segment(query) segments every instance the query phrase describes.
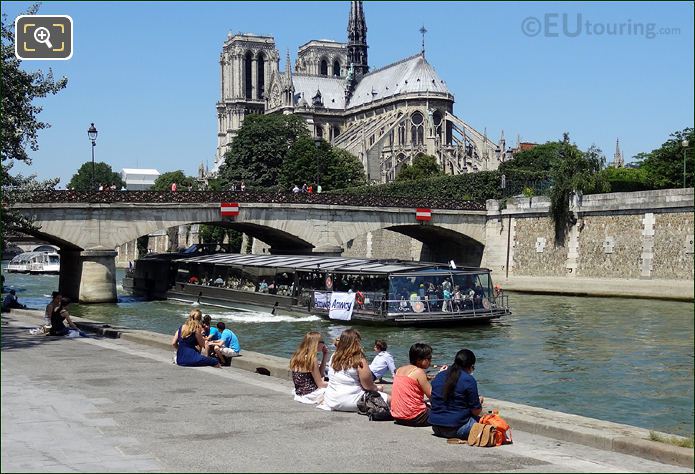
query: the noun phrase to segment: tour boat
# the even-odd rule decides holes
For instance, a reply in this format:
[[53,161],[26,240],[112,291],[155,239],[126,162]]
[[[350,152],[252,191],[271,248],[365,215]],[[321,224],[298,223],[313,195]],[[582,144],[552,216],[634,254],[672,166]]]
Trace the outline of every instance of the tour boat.
[[488,322],[510,314],[507,297],[494,289],[489,268],[458,268],[445,264],[376,259],[366,259],[305,255],[264,255],[216,253],[207,255],[163,254],[150,255],[137,261],[134,270],[123,283],[124,289],[131,289],[135,295],[156,299],[176,299],[184,302],[233,306],[249,306],[273,313],[312,314],[331,320],[400,325],[441,325]]
[[53,274],[58,274],[60,271],[60,257],[58,253],[54,252],[25,252],[13,258],[7,265],[6,270],[9,273]]

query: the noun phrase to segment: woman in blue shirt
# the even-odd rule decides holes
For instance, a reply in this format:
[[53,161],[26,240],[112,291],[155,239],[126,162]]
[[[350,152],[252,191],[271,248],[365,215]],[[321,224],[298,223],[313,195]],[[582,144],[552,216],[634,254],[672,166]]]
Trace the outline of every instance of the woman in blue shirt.
[[431,410],[429,420],[435,435],[441,437],[467,439],[471,427],[478,421],[484,399],[478,395],[477,382],[471,375],[475,368],[476,357],[473,352],[467,349],[462,349],[456,355],[454,363],[445,370],[439,373],[432,382]]

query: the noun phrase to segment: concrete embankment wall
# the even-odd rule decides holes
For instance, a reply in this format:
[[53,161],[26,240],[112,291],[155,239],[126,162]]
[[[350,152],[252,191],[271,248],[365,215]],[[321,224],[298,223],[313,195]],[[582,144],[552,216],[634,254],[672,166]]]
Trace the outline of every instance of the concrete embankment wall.
[[[692,449],[682,448],[649,440],[650,431],[642,428],[543,409],[495,399],[486,398],[485,409],[499,409],[501,414],[514,429],[606,450],[629,454],[670,464],[693,467],[694,459]],[[109,327],[101,323],[80,318],[73,318],[80,328],[86,331],[108,337],[117,337],[137,343],[172,351],[171,336],[148,331]],[[243,350],[242,356],[233,359],[233,367],[254,372],[260,367],[267,369],[271,376],[291,381],[291,374],[288,368],[289,359]],[[41,324],[42,312],[27,310],[13,310],[12,315],[35,325]],[[663,436],[673,436],[661,432]]]

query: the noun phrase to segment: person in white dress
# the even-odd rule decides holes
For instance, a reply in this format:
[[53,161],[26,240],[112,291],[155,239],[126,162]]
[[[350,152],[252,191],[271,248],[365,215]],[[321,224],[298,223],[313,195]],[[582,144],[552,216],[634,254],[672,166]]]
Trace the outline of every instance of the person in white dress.
[[318,407],[325,410],[357,412],[357,403],[365,391],[378,391],[383,399],[388,403],[388,395],[383,392],[383,387],[374,383],[373,376],[361,345],[361,335],[356,329],[348,329],[342,332],[338,346],[330,361],[333,372],[325,392],[323,401]]

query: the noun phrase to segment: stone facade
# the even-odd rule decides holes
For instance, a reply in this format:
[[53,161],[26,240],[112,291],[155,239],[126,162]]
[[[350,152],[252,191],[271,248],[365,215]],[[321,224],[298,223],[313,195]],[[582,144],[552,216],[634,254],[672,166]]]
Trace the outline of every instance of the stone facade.
[[288,49],[283,72],[280,66],[280,56],[274,37],[247,33],[228,34],[220,55],[220,85],[219,100],[216,104],[217,119],[217,150],[213,175],[219,170],[246,115],[273,113],[295,114],[303,118],[313,137],[322,139],[355,155],[363,164],[369,182],[386,182],[394,180],[400,169],[422,153],[435,156],[446,173],[457,174],[496,169],[500,163],[511,156],[503,135],[497,144],[454,114],[454,96],[425,57],[425,51],[377,69],[370,68],[368,61],[367,29],[362,1],[351,1],[346,43],[330,40],[311,40],[299,47],[293,72]]
[[667,213],[669,214],[655,214],[655,230],[653,250],[654,254],[652,270],[652,278],[685,279],[693,279],[693,244],[694,222],[692,213],[684,214]]
[[[508,201],[506,209],[500,210],[498,201],[488,201],[488,218],[486,228],[486,246],[482,266],[506,272],[511,276],[549,277],[554,276],[593,278],[650,279],[693,279],[694,271],[693,188],[683,189],[589,195],[574,200],[570,207],[576,218],[576,224],[570,228],[563,246],[555,247],[553,222],[548,213],[549,201],[546,197],[518,198]],[[508,259],[509,269],[504,268]]]
[[613,215],[611,216],[586,216],[580,224],[580,247],[578,261],[577,276],[585,277],[598,276],[609,278],[640,278],[640,267],[639,262],[642,249],[642,215]]
[[532,217],[528,218],[516,218],[514,224],[516,239],[513,243],[514,253],[514,260],[511,266],[514,275],[535,276],[539,275],[548,276],[565,276],[567,272],[565,267],[567,256],[567,247],[555,247],[553,243],[554,228],[551,220],[546,217]]
[[420,241],[402,234],[385,229],[370,232],[347,242],[345,250],[341,256],[360,258],[396,258],[406,260],[425,261],[429,259],[427,250]]

